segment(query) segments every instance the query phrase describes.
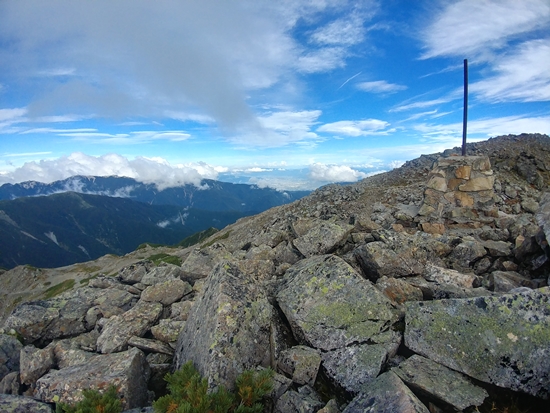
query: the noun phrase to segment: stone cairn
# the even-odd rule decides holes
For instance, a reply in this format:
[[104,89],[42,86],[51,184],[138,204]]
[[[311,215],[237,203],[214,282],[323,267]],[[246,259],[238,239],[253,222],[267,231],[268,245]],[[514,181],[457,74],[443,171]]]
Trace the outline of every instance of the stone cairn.
[[477,227],[481,226],[485,220],[491,222],[498,214],[498,210],[495,206],[493,185],[495,180],[489,158],[485,156],[453,156],[449,157],[441,157],[436,161],[432,170],[429,174],[426,188],[424,192],[424,199],[418,214],[423,217],[422,228],[426,233],[443,234],[446,227],[458,226]]

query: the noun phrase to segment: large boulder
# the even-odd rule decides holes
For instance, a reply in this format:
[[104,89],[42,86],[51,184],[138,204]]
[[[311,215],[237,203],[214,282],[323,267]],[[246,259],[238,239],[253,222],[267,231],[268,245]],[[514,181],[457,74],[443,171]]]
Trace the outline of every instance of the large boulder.
[[315,220],[310,229],[305,234],[293,240],[293,244],[304,256],[309,257],[314,255],[325,254],[332,251],[345,242],[353,227],[352,225],[344,224],[340,224],[335,222],[319,220]]
[[390,301],[369,281],[361,277],[352,267],[339,257],[331,255],[322,255],[302,260],[289,269],[285,275],[285,283],[277,295],[277,300],[291,326],[293,333],[299,342],[324,351],[334,350],[355,343],[365,343],[375,336],[387,330],[396,318],[396,313]]
[[125,352],[105,355],[96,355],[88,359],[85,363],[71,366],[60,370],[54,370],[37,380],[34,397],[47,402],[59,402],[72,404],[82,400],[82,389],[96,389],[104,392],[111,385],[115,385],[122,402],[124,408],[127,409],[144,406],[150,401],[147,389],[147,384],[150,374],[150,369],[143,352],[135,347]]
[[15,371],[18,371],[20,367],[20,352],[23,346],[16,338],[10,335],[4,334],[0,334],[0,381],[8,374]]
[[437,363],[418,355],[414,355],[403,362],[396,368],[392,369],[410,388],[418,393],[429,394],[431,397],[441,401],[446,405],[450,405],[459,412],[471,406],[480,406],[488,395],[485,390],[475,385],[463,375]]
[[30,397],[14,395],[0,394],[0,412],[4,413],[27,413],[31,412],[36,413],[53,413],[52,407],[49,404],[38,401]]
[[424,406],[408,387],[403,383],[395,373],[390,371],[381,375],[363,389],[363,391],[354,398],[343,411],[343,413],[354,413],[358,412],[367,413],[429,413],[428,409]]
[[506,295],[465,299],[452,299],[427,302],[406,302],[406,318],[405,345],[415,352],[478,380],[547,399],[550,394],[550,290],[544,289]]
[[97,340],[97,350],[102,353],[111,353],[126,350],[128,346],[128,340],[133,336],[142,337],[158,320],[162,312],[163,308],[162,304],[155,302],[148,302],[140,300],[133,308],[119,316],[114,316],[107,320],[103,330]]
[[192,361],[194,365],[203,377],[208,377],[210,386],[223,385],[230,390],[234,387],[236,377],[245,370],[260,365],[266,367],[271,365],[270,337],[271,325],[274,319],[275,311],[268,301],[263,288],[253,277],[243,272],[235,262],[225,261],[217,265],[206,280],[202,295],[197,299],[179,336],[175,354],[174,366],[177,370],[188,361]]

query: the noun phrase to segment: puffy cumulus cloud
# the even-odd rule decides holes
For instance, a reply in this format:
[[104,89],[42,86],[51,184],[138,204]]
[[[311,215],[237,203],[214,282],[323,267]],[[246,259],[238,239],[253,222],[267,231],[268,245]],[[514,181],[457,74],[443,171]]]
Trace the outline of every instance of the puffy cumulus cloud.
[[[227,137],[257,135],[261,139],[245,141],[249,145],[277,142],[277,135],[262,127],[262,120],[247,103],[255,91],[281,86],[280,90],[299,90],[296,69],[309,73],[322,72],[343,66],[364,33],[363,24],[373,16],[360,10],[371,10],[375,0],[359,2],[348,0],[322,1],[300,0],[250,0],[234,1],[200,0],[152,2],[148,0],[98,0],[91,2],[27,0],[23,2],[0,2],[0,42],[10,45],[0,49],[0,84],[9,84],[17,78],[20,97],[27,100],[29,115],[35,118],[71,113],[123,119],[145,117],[164,118],[168,116],[215,126]],[[117,135],[112,142],[122,142],[126,137]]]
[[427,26],[422,34],[426,50],[422,57],[429,58],[440,56],[476,56],[485,55],[488,51],[497,50],[506,45],[509,41],[529,32],[542,28],[550,24],[550,3],[546,0],[483,0],[462,0],[455,2],[444,2],[441,11],[437,13],[432,23]]
[[77,175],[94,176],[126,176],[141,182],[154,184],[161,190],[167,188],[187,184],[201,185],[201,179],[214,179],[226,168],[218,168],[202,162],[176,165],[172,165],[162,158],[154,158],[138,157],[132,160],[117,154],[109,154],[97,157],[79,153],[75,153],[61,158],[29,162],[11,172],[6,172],[0,175],[0,183],[11,183],[22,182],[31,180],[48,183]]
[[320,182],[354,182],[367,177],[367,174],[353,169],[351,167],[343,165],[329,165],[318,163],[316,163],[309,166],[309,175],[310,179]]
[[377,119],[367,119],[369,120],[351,121],[341,121],[325,124],[321,126],[316,130],[319,132],[326,132],[341,135],[351,136],[355,137],[389,133],[392,130],[386,130],[390,123]]

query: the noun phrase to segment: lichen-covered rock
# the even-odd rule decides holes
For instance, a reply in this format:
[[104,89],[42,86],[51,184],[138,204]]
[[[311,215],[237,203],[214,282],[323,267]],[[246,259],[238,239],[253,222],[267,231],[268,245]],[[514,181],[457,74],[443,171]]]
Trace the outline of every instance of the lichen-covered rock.
[[56,365],[55,364],[53,347],[49,346],[43,349],[38,349],[32,345],[28,345],[21,350],[20,357],[20,377],[21,383],[30,385],[47,372]]
[[305,385],[296,391],[292,390],[289,390],[282,395],[277,401],[274,408],[274,413],[315,413],[325,405],[318,394],[309,386]]
[[156,339],[161,341],[165,343],[171,343],[176,342],[180,332],[182,331],[185,325],[185,321],[174,320],[168,319],[161,319],[159,323],[151,327],[151,332]]
[[546,289],[506,295],[498,297],[483,297],[471,299],[453,299],[428,302],[406,302],[406,319],[405,344],[412,350],[452,369],[463,373],[478,380],[547,399],[550,394],[550,292]]
[[19,375],[19,371],[14,371],[4,376],[4,378],[0,382],[0,394],[5,394],[18,395],[20,394],[21,384]]
[[149,261],[141,261],[134,264],[128,266],[119,271],[118,276],[119,279],[128,284],[133,284],[140,283],[142,279],[151,269],[155,267],[153,263]]
[[206,280],[202,294],[197,300],[178,339],[175,356],[174,368],[179,368],[190,359],[201,375],[208,378],[211,386],[222,384],[230,390],[234,387],[236,378],[242,371],[260,365],[266,367],[271,365],[270,328],[276,312],[269,302],[261,285],[255,282],[252,276],[243,273],[235,263],[225,261],[217,265]]
[[192,292],[192,288],[189,283],[178,279],[174,279],[152,285],[144,290],[141,295],[141,300],[152,302],[159,302],[165,306],[167,306],[181,299],[183,296]]
[[197,248],[193,250],[182,264],[181,268],[182,274],[180,278],[193,284],[196,280],[206,278],[216,265],[224,259],[229,259],[231,254],[224,246],[218,243],[216,243],[206,248]]
[[172,348],[162,341],[151,339],[141,338],[143,337],[132,336],[128,341],[128,345],[134,347],[138,348],[148,353],[159,353],[168,355],[172,356],[174,352]]
[[395,373],[413,390],[427,394],[452,406],[457,410],[461,411],[471,406],[480,406],[488,395],[485,390],[475,385],[463,375],[442,365],[418,355],[414,355],[391,370]]
[[353,226],[346,224],[339,224],[334,222],[318,220],[305,234],[293,240],[293,244],[305,257],[309,257],[315,255],[325,254],[332,251],[344,242],[353,228]]
[[302,385],[306,384],[313,386],[315,382],[321,362],[321,354],[319,350],[315,350],[310,347],[300,345],[288,349],[281,352],[278,361],[278,368],[289,375],[295,383]]
[[97,348],[100,353],[111,353],[126,350],[130,337],[135,336],[142,337],[159,318],[163,308],[162,304],[154,302],[139,301],[132,309],[119,316],[113,316],[107,321],[101,334],[97,340]]
[[300,343],[326,351],[346,346],[353,343],[364,343],[374,336],[388,329],[391,323],[396,320],[396,313],[390,301],[370,282],[362,278],[355,270],[339,257],[331,255],[323,255],[305,259],[297,263],[286,272],[284,285],[277,295],[278,303],[290,323],[293,333]]
[[488,277],[488,287],[497,292],[508,292],[516,288],[522,287],[537,288],[536,281],[523,276],[515,271],[493,271]]
[[20,351],[24,346],[14,337],[10,335],[4,334],[0,334],[0,381],[5,376],[10,373],[19,370],[20,364]]
[[550,251],[548,250],[548,246],[550,243],[550,192],[545,192],[542,196],[540,201],[539,208],[536,213],[536,218],[537,222],[542,229],[545,235],[547,247],[546,249],[547,255],[550,255]]
[[381,375],[364,388],[362,392],[353,399],[343,411],[342,413],[354,413],[358,412],[367,413],[429,413],[429,411],[418,399],[412,392],[399,378],[396,374],[390,371]]
[[475,274],[465,274],[452,269],[448,269],[431,264],[427,264],[424,272],[421,276],[428,281],[440,284],[449,284],[461,288],[472,288],[477,287],[479,283]]
[[34,397],[47,402],[59,402],[72,404],[82,400],[82,389],[97,389],[104,392],[111,385],[115,385],[118,393],[121,397],[123,408],[127,409],[144,406],[148,401],[147,383],[150,375],[150,369],[143,352],[135,347],[125,352],[103,355],[96,355],[92,358],[88,359],[86,363],[72,366],[59,370],[54,370],[37,380]]
[[181,267],[171,264],[166,263],[162,263],[145,273],[141,279],[141,283],[149,286],[160,283],[170,280],[181,278],[183,274]]
[[483,246],[483,244],[473,239],[465,239],[453,249],[450,255],[450,260],[454,269],[462,270],[471,268],[475,262],[485,256],[487,252]]
[[38,401],[30,397],[14,395],[0,394],[0,412],[4,413],[53,413],[52,407],[49,404]]

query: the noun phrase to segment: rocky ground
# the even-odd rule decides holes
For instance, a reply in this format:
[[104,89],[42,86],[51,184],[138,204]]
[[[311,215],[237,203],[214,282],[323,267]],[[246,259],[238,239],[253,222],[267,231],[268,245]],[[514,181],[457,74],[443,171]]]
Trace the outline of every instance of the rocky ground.
[[[1,274],[3,333],[0,337],[0,411],[36,402],[45,412],[57,401],[72,402],[80,399],[82,388],[104,388],[114,382],[126,409],[145,407],[164,392],[162,376],[190,359],[212,387],[222,384],[232,389],[236,376],[245,369],[271,366],[277,373],[267,410],[277,412],[417,412],[502,411],[513,403],[528,412],[550,412],[550,292],[548,286],[550,223],[550,137],[543,135],[503,136],[467,146],[469,158],[459,157],[460,149],[420,157],[395,170],[347,186],[329,185],[300,200],[236,222],[197,246],[185,249],[144,249],[123,257],[110,257],[61,269],[44,270],[22,267]],[[146,259],[163,252],[179,259],[182,265],[153,262]]]

